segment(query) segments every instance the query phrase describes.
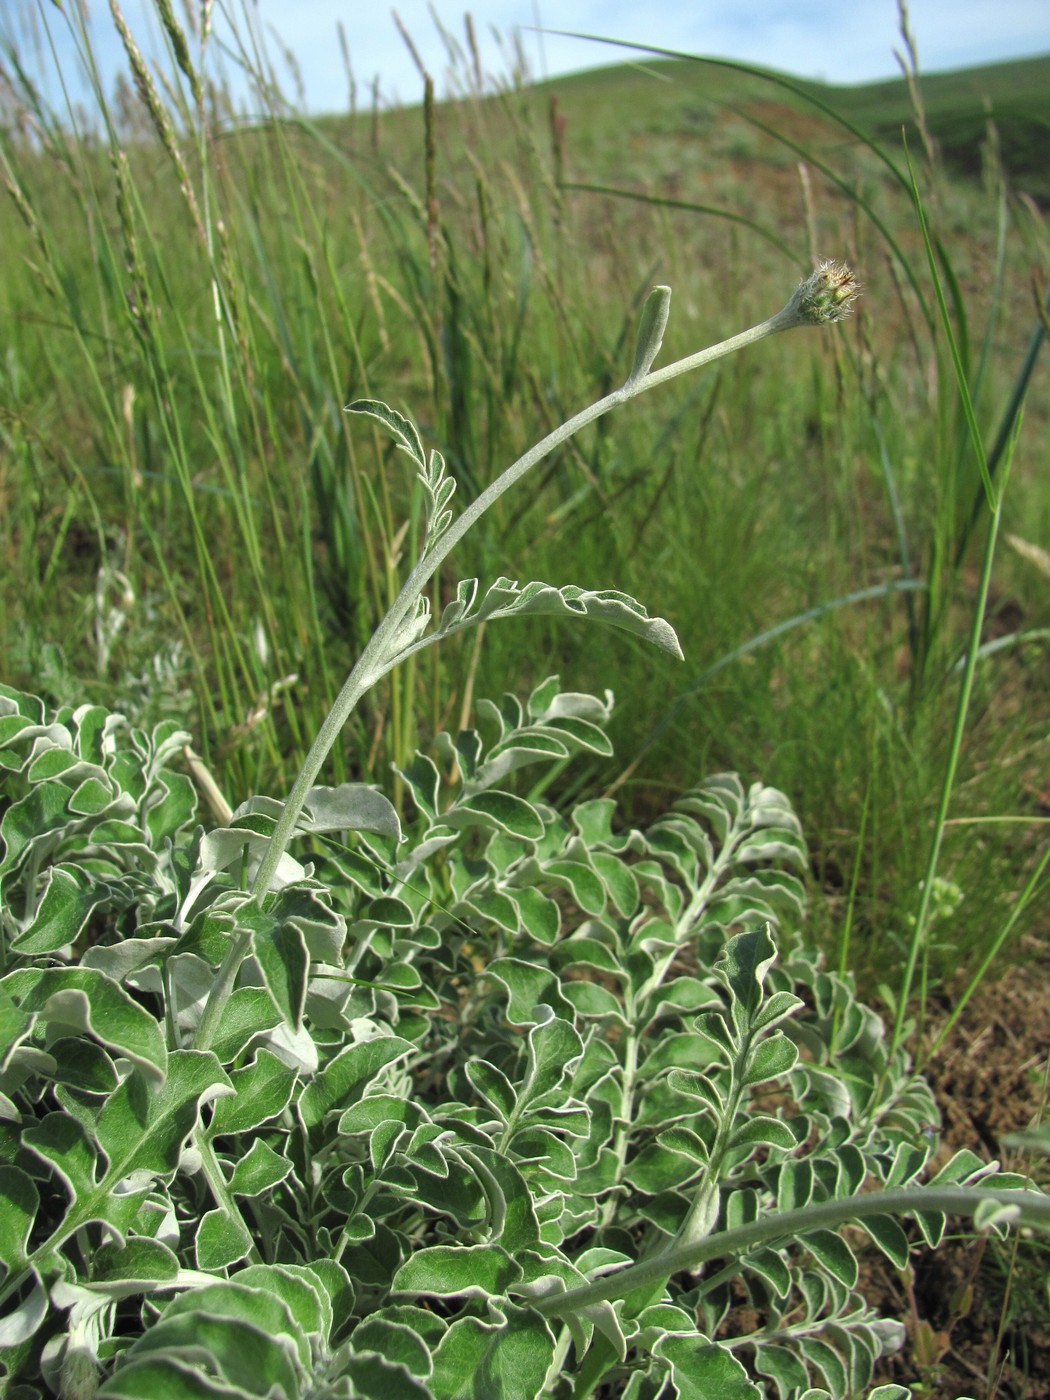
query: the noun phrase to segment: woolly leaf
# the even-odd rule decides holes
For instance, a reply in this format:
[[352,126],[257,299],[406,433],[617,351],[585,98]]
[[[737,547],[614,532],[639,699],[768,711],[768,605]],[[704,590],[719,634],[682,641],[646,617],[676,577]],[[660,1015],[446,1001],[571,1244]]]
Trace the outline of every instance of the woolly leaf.
[[831,1345],[816,1337],[803,1337],[799,1343],[799,1348],[806,1361],[822,1375],[833,1397],[849,1395],[850,1386],[848,1373],[842,1357]]
[[197,1265],[200,1270],[213,1271],[224,1269],[246,1257],[252,1249],[252,1240],[241,1218],[231,1215],[220,1207],[204,1212],[199,1222],[195,1242]]
[[211,1047],[221,1064],[229,1064],[238,1059],[253,1039],[270,1031],[281,1023],[282,1017],[270,992],[262,987],[243,986],[234,989],[225,1005],[221,1023]]
[[39,1195],[31,1178],[22,1169],[4,1164],[0,1169],[0,1260],[9,1275],[20,1268],[27,1258],[27,1246],[39,1205]]
[[798,1047],[782,1033],[778,1032],[768,1039],[761,1041],[752,1051],[744,1078],[744,1083],[752,1087],[780,1077],[793,1068],[799,1057]]
[[733,1132],[730,1141],[731,1147],[750,1146],[767,1146],[790,1151],[798,1146],[797,1140],[789,1125],[781,1120],[765,1115],[757,1115],[743,1121]]
[[244,1400],[252,1394],[241,1387],[211,1377],[201,1371],[199,1353],[190,1352],[184,1356],[172,1351],[163,1356],[137,1355],[126,1360],[97,1393],[99,1400]]
[[43,874],[41,881],[42,893],[31,921],[12,943],[13,950],[23,955],[36,955],[57,950],[74,942],[96,909],[106,904],[112,895],[111,887],[76,866],[61,864],[49,867]]
[[[182,1294],[168,1305],[154,1325],[140,1336],[126,1353],[122,1367],[115,1372],[111,1385],[148,1358],[168,1361],[205,1353],[211,1374],[248,1395],[277,1394],[292,1396],[300,1394],[302,1368],[310,1363],[310,1348],[283,1302],[271,1292],[233,1282],[221,1282]],[[112,1394],[126,1393],[118,1388]]]
[[167,1057],[165,1044],[157,1021],[118,984],[98,971],[82,968],[23,968],[7,975],[0,983],[0,987],[24,1013],[34,1014],[51,1027],[60,1027],[92,1035],[104,1045],[124,1056],[155,1081],[163,1080]]
[[764,1400],[762,1391],[748,1379],[744,1367],[731,1352],[699,1335],[684,1335],[668,1333],[653,1346],[653,1354],[668,1364],[673,1385],[680,1400],[710,1400],[716,1396],[721,1400]]
[[803,1243],[820,1263],[836,1278],[850,1288],[855,1287],[858,1276],[858,1263],[852,1251],[841,1236],[830,1230],[821,1229],[807,1232],[803,1238]]
[[235,1093],[219,1099],[214,1105],[208,1131],[209,1138],[251,1131],[280,1114],[289,1103],[297,1077],[296,1073],[268,1050],[260,1049],[250,1065],[230,1071],[229,1077]]
[[575,901],[584,912],[596,916],[604,913],[607,895],[601,880],[590,866],[580,861],[564,860],[553,860],[545,863],[543,868],[545,877],[567,887]]
[[396,810],[386,796],[373,787],[365,784],[347,783],[334,787],[318,786],[310,789],[306,796],[303,810],[296,823],[296,831],[306,833],[362,831],[384,836],[398,844],[402,838],[400,823]]
[[791,1274],[786,1264],[779,1254],[774,1249],[761,1249],[750,1252],[743,1260],[743,1267],[748,1271],[762,1278],[779,1298],[786,1298],[791,1288]]
[[880,1250],[887,1256],[897,1269],[904,1270],[907,1266],[909,1255],[909,1242],[904,1231],[895,1218],[888,1216],[866,1217],[860,1223]]
[[230,1194],[252,1197],[257,1197],[270,1190],[286,1179],[293,1169],[291,1162],[272,1148],[260,1138],[255,1138],[246,1155],[237,1161],[229,1183]]
[[514,890],[514,900],[521,915],[524,932],[536,942],[549,946],[555,942],[560,928],[560,916],[557,903],[535,888],[519,888]]
[[537,1021],[528,1035],[528,1061],[518,1100],[519,1112],[532,1100],[540,1099],[556,1088],[578,1063],[583,1047],[579,1036],[567,1020],[559,1018],[549,1006],[541,1005],[536,1008]]
[[410,1041],[397,1036],[379,1036],[346,1046],[304,1090],[299,1101],[299,1110],[308,1129],[319,1124],[328,1112],[345,1107],[361,1098],[386,1067],[412,1053],[413,1047]]
[[461,1296],[482,1298],[502,1294],[522,1277],[522,1269],[504,1249],[491,1245],[458,1246],[454,1245],[436,1245],[417,1250],[397,1271],[391,1284],[392,1292],[429,1295],[440,1297]]
[[[284,1263],[275,1265],[251,1265],[237,1273],[236,1282],[241,1286],[270,1293],[282,1302],[296,1327],[298,1336],[315,1338],[322,1343],[327,1342],[333,1322],[333,1309],[331,1294],[312,1267]],[[334,1261],[320,1261],[338,1274],[342,1272]],[[300,1359],[306,1360],[310,1353],[300,1344],[299,1349]],[[348,1282],[344,1276],[339,1282],[340,1288]]]
[[419,433],[411,420],[381,401],[369,399],[357,399],[346,405],[344,411],[372,418],[382,424],[394,438],[399,448],[405,451],[423,472],[427,471],[427,463]]
[[350,1392],[357,1400],[434,1400],[433,1391],[423,1382],[414,1378],[403,1364],[393,1362],[374,1352],[349,1355],[343,1373],[354,1389]]
[[571,584],[558,588],[537,581],[521,586],[514,580],[502,577],[492,584],[469,616],[457,611],[455,621],[446,626],[443,619],[435,636],[454,632],[468,625],[493,618],[521,615],[533,615],[586,617],[637,635],[680,659],[683,654],[673,629],[663,618],[652,618],[636,599],[615,590],[586,590]]
[[[98,1222],[123,1237],[138,1213],[141,1197],[153,1179],[170,1180],[178,1166],[184,1142],[197,1123],[200,1105],[231,1087],[213,1054],[178,1050],[169,1057],[167,1080],[159,1087],[137,1070],[128,1076],[97,1110],[80,1110],[95,1143],[74,1118],[54,1112],[23,1132],[23,1143],[57,1172],[71,1197],[68,1210],[50,1239],[54,1247],[88,1223]],[[107,1162],[103,1171],[95,1145]]]
[[755,1358],[755,1370],[761,1375],[774,1379],[781,1397],[793,1396],[808,1388],[808,1376],[807,1371],[795,1354],[786,1347],[773,1344],[762,1344],[756,1347]]
[[678,1188],[697,1177],[703,1165],[693,1155],[673,1150],[659,1144],[644,1148],[625,1170],[625,1178],[639,1190],[651,1195]]
[[434,1372],[430,1384],[433,1395],[463,1397],[468,1400],[538,1400],[544,1392],[544,1381],[554,1355],[554,1341],[545,1323],[534,1314],[505,1306],[503,1320],[494,1324],[470,1317],[458,1319],[449,1326],[434,1355]]
[[735,1020],[739,1013],[746,1013],[737,1034],[745,1033],[753,1025],[753,1018],[763,998],[763,985],[769,970],[776,958],[776,949],[768,925],[762,929],[739,934],[729,941],[718,964],[718,970],[730,991]]
[[95,1251],[92,1259],[91,1288],[102,1290],[112,1299],[149,1291],[158,1285],[171,1282],[178,1276],[179,1264],[176,1254],[160,1241],[132,1236],[119,1247],[111,1243],[102,1245]]
[[252,949],[263,975],[265,984],[279,1009],[286,1024],[297,1030],[300,1026],[305,1002],[309,965],[309,957],[301,931],[293,925],[279,923],[267,913],[260,912],[250,915],[242,914],[239,923],[252,931]]
[[520,1025],[535,1024],[537,1020],[536,1011],[541,1004],[548,1006],[558,1015],[572,1021],[574,1010],[562,994],[559,982],[549,969],[514,958],[497,958],[485,968],[486,975],[501,983],[509,993],[508,1017],[514,1023]]
[[356,1352],[373,1351],[389,1362],[402,1366],[413,1376],[425,1380],[431,1373],[433,1366],[430,1351],[414,1325],[396,1318],[398,1311],[415,1321],[414,1315],[424,1310],[405,1308],[398,1310],[386,1309],[387,1316],[372,1315],[360,1323],[353,1333],[353,1345]]
[[498,791],[482,791],[460,801],[444,815],[445,824],[454,829],[477,826],[505,833],[523,841],[538,841],[544,835],[544,824],[538,812],[530,803],[512,794]]
[[646,299],[639,322],[634,359],[626,385],[632,388],[648,373],[660,349],[669,316],[671,297],[671,288],[665,285],[658,285],[653,288]]
[[468,1062],[465,1068],[466,1077],[490,1107],[494,1109],[505,1125],[514,1111],[517,1100],[517,1093],[512,1083],[501,1070],[483,1061],[476,1060]]

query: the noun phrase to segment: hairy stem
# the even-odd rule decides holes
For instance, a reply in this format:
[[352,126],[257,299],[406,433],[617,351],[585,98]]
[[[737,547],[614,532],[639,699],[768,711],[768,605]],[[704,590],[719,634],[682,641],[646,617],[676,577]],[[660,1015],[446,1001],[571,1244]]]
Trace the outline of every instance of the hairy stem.
[[804,1239],[810,1231],[838,1226],[872,1217],[930,1211],[971,1217],[982,1203],[991,1200],[1016,1209],[1022,1223],[1050,1227],[1050,1199],[1037,1192],[933,1186],[867,1193],[842,1200],[829,1200],[780,1214],[774,1212],[748,1225],[709,1236],[691,1244],[678,1246],[664,1253],[605,1276],[589,1284],[534,1300],[532,1307],[544,1316],[557,1317],[583,1310],[599,1302],[625,1297],[639,1288],[665,1281],[677,1272],[696,1269],[709,1259],[741,1256],[757,1246],[767,1246],[794,1238]]

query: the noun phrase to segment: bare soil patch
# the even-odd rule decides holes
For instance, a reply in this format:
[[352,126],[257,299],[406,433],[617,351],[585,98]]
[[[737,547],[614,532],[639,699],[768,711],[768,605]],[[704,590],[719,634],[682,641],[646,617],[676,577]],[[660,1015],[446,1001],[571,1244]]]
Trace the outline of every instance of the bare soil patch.
[[[916,1394],[952,1400],[1050,1400],[1050,1309],[1046,1247],[1038,1240],[998,1241],[959,1231],[950,1235],[940,1249],[915,1253],[910,1278],[903,1278],[884,1260],[868,1257],[865,1294],[886,1313],[906,1321],[909,1333],[905,1349],[889,1361],[881,1378],[912,1386]],[[1050,953],[1046,938],[1030,937],[1023,949],[1023,960],[1007,970],[999,982],[980,988],[968,1004],[950,1040],[925,1070],[942,1111],[942,1157],[965,1147],[1012,1170],[1029,1171],[1044,1190],[1050,1178],[1050,1164],[1002,1146],[1003,1136],[1033,1126],[1044,1117],[1046,1064],[1050,1038]]]

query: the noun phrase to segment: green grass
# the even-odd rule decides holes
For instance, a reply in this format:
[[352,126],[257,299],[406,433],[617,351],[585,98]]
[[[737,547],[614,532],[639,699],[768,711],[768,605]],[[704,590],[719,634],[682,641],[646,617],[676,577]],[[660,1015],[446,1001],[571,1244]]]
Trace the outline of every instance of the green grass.
[[[415,418],[469,500],[530,443],[626,375],[636,314],[652,282],[675,288],[664,361],[759,321],[785,301],[813,255],[848,255],[867,288],[858,316],[835,336],[791,336],[648,396],[565,447],[441,572],[441,595],[472,574],[624,588],[675,624],[687,653],[684,667],[599,631],[516,621],[433,651],[380,686],[334,756],[330,777],[383,775],[429,733],[470,713],[472,697],[524,690],[556,670],[572,688],[616,690],[616,765],[569,770],[565,794],[616,785],[641,820],[708,771],[731,767],[787,790],[815,847],[814,890],[827,951],[871,981],[898,986],[946,759],[987,516],[969,528],[980,482],[906,176],[898,128],[911,112],[905,83],[837,90],[699,63],[650,61],[424,109],[309,121],[261,86],[252,124],[234,121],[221,91],[196,104],[187,76],[171,66],[168,134],[136,99],[97,92],[96,136],[22,89],[7,57],[14,92],[1,140],[15,199],[0,207],[0,312],[8,329],[0,430],[5,680],[69,701],[106,697],[145,718],[181,713],[230,799],[285,790],[345,672],[394,593],[416,546],[422,507],[400,454],[341,408],[353,397],[380,396]],[[1031,283],[1047,276],[1047,241],[1035,206],[1024,201],[1033,136],[1048,120],[1044,61],[921,80],[927,120],[947,159],[931,169],[909,136],[966,382],[986,447],[1001,428],[1035,323]],[[1020,553],[999,550],[985,636],[1032,636],[980,662],[951,817],[1021,817],[1020,822],[948,826],[940,868],[967,896],[950,925],[933,928],[930,977],[951,979],[991,947],[1043,849],[1049,610],[1044,576]],[[1006,500],[1004,530],[1034,544],[1047,540],[1045,372],[1037,366]],[[839,597],[912,578],[930,586],[825,612],[710,673],[752,638]],[[983,115],[988,94],[1000,133],[977,180],[955,167],[950,135]],[[1019,149],[1005,139],[1007,107],[1028,114]],[[1027,907],[1025,927],[1047,907],[1043,888]]]

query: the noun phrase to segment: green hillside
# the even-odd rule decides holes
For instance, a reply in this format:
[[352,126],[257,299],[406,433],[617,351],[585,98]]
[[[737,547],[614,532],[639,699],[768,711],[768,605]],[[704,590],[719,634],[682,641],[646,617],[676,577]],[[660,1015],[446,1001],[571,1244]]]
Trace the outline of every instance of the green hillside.
[[[774,91],[778,100],[807,111],[819,104],[851,122],[868,137],[898,151],[903,128],[914,151],[920,142],[911,91],[904,78],[859,85],[826,84],[710,59],[663,59],[656,57],[555,78],[536,87],[555,94],[578,114],[580,126],[610,137],[617,129],[640,130],[679,120],[695,129],[699,110],[711,113],[733,107],[746,116],[752,106],[763,109]],[[1014,187],[1041,199],[1050,197],[1050,169],[1046,157],[1050,134],[1050,55],[920,76],[918,82],[927,128],[949,170],[978,177],[991,126],[999,158]]]

